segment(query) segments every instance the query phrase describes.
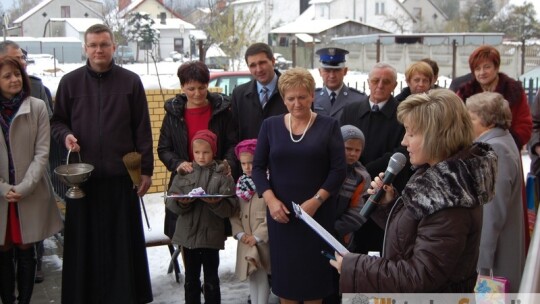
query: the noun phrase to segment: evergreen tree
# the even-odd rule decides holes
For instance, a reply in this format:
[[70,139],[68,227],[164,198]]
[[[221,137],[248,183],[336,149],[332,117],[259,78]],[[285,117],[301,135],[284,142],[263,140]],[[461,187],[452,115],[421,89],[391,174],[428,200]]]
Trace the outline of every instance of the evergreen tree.
[[128,17],[127,27],[128,27],[127,34],[128,32],[128,41],[133,41],[137,43],[137,62],[138,60],[138,50],[142,49],[152,53],[156,53],[155,50],[159,43],[159,31],[153,28],[153,26],[155,23],[148,13],[135,12]]

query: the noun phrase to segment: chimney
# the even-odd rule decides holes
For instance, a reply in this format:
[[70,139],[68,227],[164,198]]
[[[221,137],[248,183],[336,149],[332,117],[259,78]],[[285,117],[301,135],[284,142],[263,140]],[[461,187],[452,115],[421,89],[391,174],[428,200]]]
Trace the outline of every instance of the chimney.
[[118,0],[118,7],[119,11],[122,11],[123,9],[131,4],[131,0]]

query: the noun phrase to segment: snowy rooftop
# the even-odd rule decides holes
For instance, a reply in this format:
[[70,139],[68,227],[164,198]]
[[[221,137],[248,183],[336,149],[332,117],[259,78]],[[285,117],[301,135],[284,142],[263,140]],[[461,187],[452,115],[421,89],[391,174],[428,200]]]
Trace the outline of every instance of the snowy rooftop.
[[64,21],[70,25],[77,31],[82,33],[86,31],[89,27],[95,24],[103,24],[103,20],[96,18],[51,18],[50,21]]
[[270,31],[270,33],[291,34],[298,33],[313,34],[317,34],[329,29],[347,22],[352,22],[359,23],[349,19],[317,19],[315,20],[310,20],[296,21],[274,29]]
[[196,28],[193,24],[187,22],[181,19],[175,18],[168,18],[165,20],[166,24],[162,24],[160,19],[154,19],[155,23],[152,27],[159,30],[162,29],[180,29],[182,28],[186,30],[192,30]]
[[42,8],[49,4],[49,3],[53,1],[54,0],[46,0],[42,1],[35,6],[24,14],[18,18],[13,22],[15,24],[20,23],[27,19],[27,18],[31,16]]

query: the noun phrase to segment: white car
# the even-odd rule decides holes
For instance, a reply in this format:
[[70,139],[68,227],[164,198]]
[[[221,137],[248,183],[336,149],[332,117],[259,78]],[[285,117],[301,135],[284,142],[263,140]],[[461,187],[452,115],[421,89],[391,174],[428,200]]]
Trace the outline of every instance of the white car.
[[175,62],[179,61],[182,62],[183,62],[183,58],[184,58],[182,54],[176,51],[173,51],[169,53],[170,57]]
[[286,59],[282,54],[278,53],[274,53],[275,62],[275,66],[279,69],[277,70],[284,70],[288,69],[292,67],[292,61]]

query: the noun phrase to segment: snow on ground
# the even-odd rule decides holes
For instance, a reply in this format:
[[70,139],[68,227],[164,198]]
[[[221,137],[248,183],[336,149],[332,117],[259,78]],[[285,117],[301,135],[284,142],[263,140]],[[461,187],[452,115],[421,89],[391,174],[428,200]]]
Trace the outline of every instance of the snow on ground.
[[[180,284],[176,283],[173,273],[167,275],[170,259],[170,255],[166,246],[159,246],[147,249],[154,299],[154,303],[182,303],[184,298],[183,277],[182,275]],[[220,251],[220,261],[219,272],[221,284],[222,303],[238,304],[239,303],[247,303],[247,299],[249,292],[249,287],[247,282],[240,282],[234,275],[236,260],[236,251],[237,241],[230,237],[226,240],[225,249]],[[145,205],[152,231],[156,230],[162,233],[163,229],[164,214],[165,210],[163,198],[163,193],[148,194],[144,197]],[[180,257],[179,262],[182,274],[185,272]],[[147,229],[146,222],[144,222],[144,228]]]
[[[145,89],[160,89],[159,82],[163,89],[179,89],[179,81],[176,75],[178,67],[182,64],[179,62],[171,62],[163,61],[155,64],[152,62],[149,64],[144,63],[124,64],[123,67],[132,71],[140,76]],[[56,92],[58,84],[62,76],[71,71],[83,65],[81,64],[54,64],[53,60],[36,60],[36,64],[29,64],[27,70],[29,74],[34,75],[41,78],[46,86],[49,88],[54,96]],[[359,71],[349,71],[345,77],[344,82],[350,86],[368,94],[370,93],[367,84],[368,73]],[[404,74],[398,72],[398,85],[393,93],[398,94],[401,90],[402,86],[406,86]],[[309,69],[314,78],[317,87],[322,87],[323,83],[321,78],[317,69]],[[448,78],[441,76],[439,79],[439,84],[449,86],[450,82]],[[247,69],[244,64],[243,70]]]

